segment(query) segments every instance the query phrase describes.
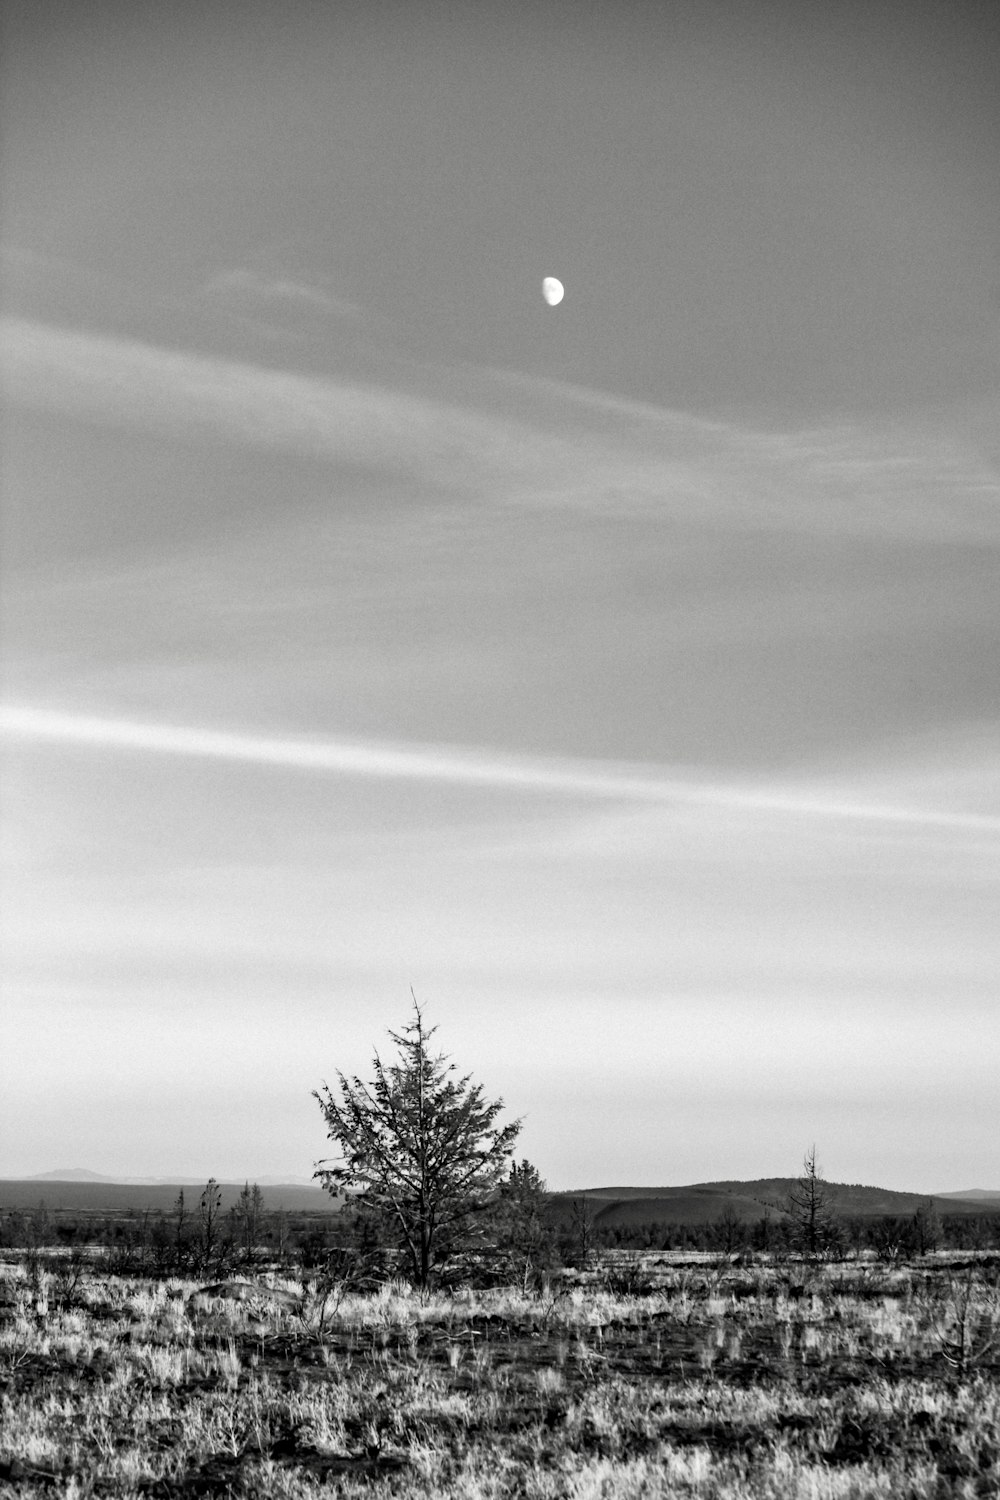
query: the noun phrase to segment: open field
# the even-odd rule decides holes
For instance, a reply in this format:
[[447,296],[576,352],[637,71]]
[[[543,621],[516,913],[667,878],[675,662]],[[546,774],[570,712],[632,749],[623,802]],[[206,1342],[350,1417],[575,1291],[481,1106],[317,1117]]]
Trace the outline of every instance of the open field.
[[0,1494],[86,1496],[459,1496],[471,1499],[694,1496],[702,1500],[986,1497],[1000,1494],[1000,1258],[942,1255],[892,1267],[868,1261],[734,1265],[720,1260],[617,1256],[587,1274],[552,1279],[539,1293],[471,1289],[420,1297],[398,1282],[361,1297],[334,1284],[325,1301],[316,1285],[261,1271],[213,1292],[192,1281],[118,1277],[65,1255],[11,1256],[0,1270]]

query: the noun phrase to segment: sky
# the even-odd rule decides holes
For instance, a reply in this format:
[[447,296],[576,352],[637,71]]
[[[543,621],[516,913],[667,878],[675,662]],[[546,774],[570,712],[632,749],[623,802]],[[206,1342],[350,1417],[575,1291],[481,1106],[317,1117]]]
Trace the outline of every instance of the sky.
[[[813,1142],[827,1177],[922,1192],[1000,1187],[996,1083],[1000,1070],[1000,12],[991,4],[781,0],[279,3],[1,0],[0,149],[3,424],[2,708],[3,1034],[0,1068],[0,1176],[74,1167],[131,1175],[306,1176],[329,1149],[313,1089],[386,1058],[416,996],[442,1050],[524,1123],[518,1146],[553,1188],[794,1175]],[[559,307],[541,298],[546,274],[566,285]]]

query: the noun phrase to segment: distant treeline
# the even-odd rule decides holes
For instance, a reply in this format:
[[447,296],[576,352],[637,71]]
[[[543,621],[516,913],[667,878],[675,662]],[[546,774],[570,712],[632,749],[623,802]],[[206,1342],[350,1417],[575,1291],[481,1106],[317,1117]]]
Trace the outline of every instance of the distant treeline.
[[[260,1188],[247,1185],[226,1209],[218,1185],[211,1180],[202,1191],[179,1191],[171,1211],[130,1209],[117,1214],[90,1214],[63,1208],[51,1212],[43,1199],[29,1212],[19,1209],[0,1210],[0,1248],[23,1251],[98,1249],[112,1271],[151,1275],[200,1274],[255,1261],[304,1268],[323,1267],[340,1258],[346,1267],[362,1259],[373,1271],[380,1263],[391,1269],[393,1261],[384,1259],[385,1245],[367,1229],[360,1235],[346,1214],[268,1211]],[[531,1232],[530,1259],[539,1270],[546,1264],[582,1265],[602,1251],[692,1251],[731,1255],[761,1253],[780,1257],[803,1249],[801,1227],[787,1216],[764,1209],[756,1221],[745,1220],[725,1206],[716,1219],[683,1224],[653,1220],[635,1223],[600,1222],[600,1202],[583,1196],[574,1198],[545,1197]],[[937,1249],[968,1251],[1000,1249],[1000,1212],[940,1214],[930,1199],[909,1215],[826,1216],[821,1251],[831,1257],[871,1250],[884,1258],[928,1253]],[[479,1265],[491,1259],[489,1238],[481,1244]],[[515,1246],[513,1261],[525,1252]]]
[[154,1275],[204,1271],[250,1260],[298,1261],[322,1232],[316,1226],[329,1222],[334,1215],[268,1210],[260,1187],[247,1184],[227,1209],[223,1207],[223,1195],[218,1183],[212,1178],[202,1191],[180,1189],[169,1212],[162,1209],[126,1209],[120,1213],[98,1214],[63,1208],[51,1211],[43,1198],[29,1213],[18,1208],[0,1212],[0,1248],[30,1251],[95,1248],[104,1252],[109,1269]]
[[[915,1221],[915,1216],[871,1215],[845,1218],[835,1222],[826,1253],[848,1253],[871,1249],[881,1255],[923,1254],[936,1249],[976,1250],[1000,1249],[1000,1214],[994,1213],[935,1215],[930,1222]],[[594,1225],[591,1242],[596,1249],[711,1251],[733,1254],[745,1250],[780,1254],[797,1250],[792,1227],[777,1219],[750,1224],[734,1224],[724,1221],[692,1224],[652,1222],[624,1225]]]

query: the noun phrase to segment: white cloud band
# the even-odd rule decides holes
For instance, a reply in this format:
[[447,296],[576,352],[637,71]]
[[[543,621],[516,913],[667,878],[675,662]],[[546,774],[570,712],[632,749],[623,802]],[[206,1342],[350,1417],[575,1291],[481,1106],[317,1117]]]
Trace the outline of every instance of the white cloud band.
[[700,806],[819,819],[955,828],[986,833],[1000,833],[1000,817],[941,809],[899,806],[818,796],[803,792],[686,781],[663,775],[658,769],[566,759],[508,756],[494,750],[332,739],[321,740],[253,735],[205,728],[163,725],[9,704],[0,709],[0,735],[10,740],[47,741],[114,751],[201,758],[318,773],[392,780],[408,780],[589,799],[696,807]]

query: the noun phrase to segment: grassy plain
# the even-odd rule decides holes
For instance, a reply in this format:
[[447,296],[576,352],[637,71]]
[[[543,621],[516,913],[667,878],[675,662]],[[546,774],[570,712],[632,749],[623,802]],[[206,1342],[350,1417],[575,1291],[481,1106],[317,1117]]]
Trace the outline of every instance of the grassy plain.
[[494,1288],[420,1297],[396,1282],[367,1297],[334,1289],[325,1302],[314,1285],[259,1272],[215,1294],[190,1281],[125,1278],[57,1257],[0,1266],[0,1494],[129,1497],[248,1496],[466,1497],[470,1500],[633,1500],[691,1496],[703,1500],[937,1500],[1000,1495],[1000,1301],[997,1257],[929,1258],[909,1265],[672,1263],[667,1257],[619,1257],[576,1284],[556,1280],[536,1294]]

